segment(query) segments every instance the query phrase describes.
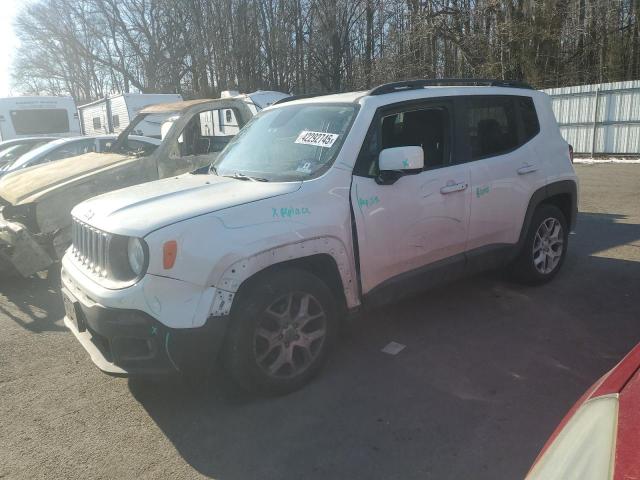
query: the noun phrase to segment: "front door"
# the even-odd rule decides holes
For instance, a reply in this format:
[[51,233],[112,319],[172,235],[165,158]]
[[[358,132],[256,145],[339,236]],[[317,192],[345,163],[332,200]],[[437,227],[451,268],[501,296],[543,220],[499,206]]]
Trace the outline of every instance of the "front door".
[[[425,277],[417,274],[429,272],[429,267],[451,263],[452,268],[463,267],[469,217],[470,193],[468,164],[456,165],[454,161],[456,153],[453,147],[452,106],[449,102],[438,103],[431,101],[385,109],[377,114],[365,141],[354,172],[351,196],[356,225],[361,278],[363,294],[367,295],[377,288],[396,284],[398,289],[419,287]],[[400,146],[422,146],[424,154],[424,168],[417,172],[405,172],[394,182],[381,182],[377,167],[378,154],[382,149]]]

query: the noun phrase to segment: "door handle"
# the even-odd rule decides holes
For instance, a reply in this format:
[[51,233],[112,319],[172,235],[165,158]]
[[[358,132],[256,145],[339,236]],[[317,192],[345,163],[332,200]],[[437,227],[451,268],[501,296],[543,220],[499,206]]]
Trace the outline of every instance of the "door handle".
[[538,167],[534,165],[525,165],[517,170],[518,175],[524,175],[530,173],[536,172],[538,169]]
[[456,184],[447,184],[447,185],[440,188],[441,195],[442,194],[446,194],[458,192],[465,190],[468,186],[466,183],[458,183]]

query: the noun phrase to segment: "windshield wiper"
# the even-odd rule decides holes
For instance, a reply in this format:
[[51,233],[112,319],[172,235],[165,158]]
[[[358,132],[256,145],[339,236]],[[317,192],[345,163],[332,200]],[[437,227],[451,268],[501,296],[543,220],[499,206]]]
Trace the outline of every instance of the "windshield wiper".
[[268,180],[264,178],[258,177],[249,176],[239,172],[236,172],[232,175],[223,175],[224,177],[233,178],[240,180],[250,181],[257,182],[268,182]]

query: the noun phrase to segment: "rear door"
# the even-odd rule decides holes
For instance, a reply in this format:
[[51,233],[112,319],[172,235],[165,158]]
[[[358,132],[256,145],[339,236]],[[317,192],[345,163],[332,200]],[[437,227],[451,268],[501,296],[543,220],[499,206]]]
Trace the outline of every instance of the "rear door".
[[481,253],[489,247],[498,247],[516,243],[519,237],[523,219],[530,199],[534,191],[546,183],[542,166],[527,143],[540,131],[532,104],[530,97],[492,95],[484,96],[468,96],[460,99],[464,107],[463,124],[466,134],[471,183],[471,212],[467,250],[471,259],[474,253]]
[[[438,262],[446,261],[452,269],[460,269],[463,265],[469,215],[469,168],[467,164],[457,164],[454,138],[453,105],[451,101],[424,101],[397,105],[379,111],[372,124],[355,167],[351,191],[351,198],[357,232],[362,286],[364,294],[381,293],[372,297],[400,296],[410,290],[418,290],[426,287],[425,280],[416,278]],[[383,148],[420,145],[424,149],[425,169],[415,172],[406,172],[390,183],[380,177],[378,170],[378,155]]]

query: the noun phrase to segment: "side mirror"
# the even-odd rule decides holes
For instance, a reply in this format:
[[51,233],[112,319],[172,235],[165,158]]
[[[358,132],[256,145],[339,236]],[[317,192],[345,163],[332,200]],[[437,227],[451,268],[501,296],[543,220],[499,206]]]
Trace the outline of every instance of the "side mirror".
[[424,155],[422,147],[418,146],[404,146],[400,147],[388,148],[381,151],[379,155],[379,168],[380,172],[391,171],[422,170],[424,166]]

